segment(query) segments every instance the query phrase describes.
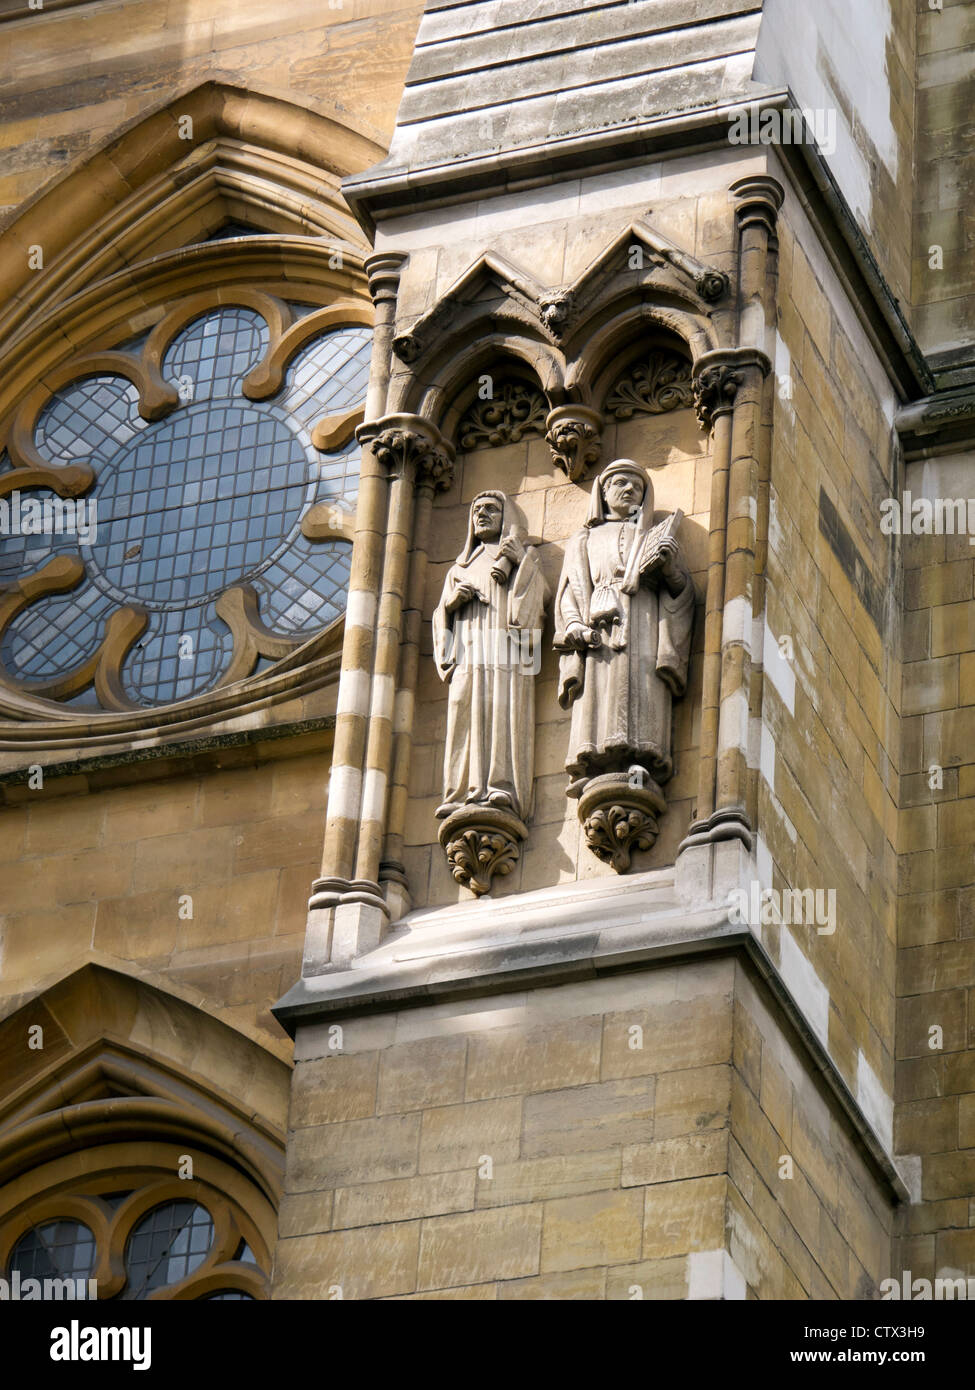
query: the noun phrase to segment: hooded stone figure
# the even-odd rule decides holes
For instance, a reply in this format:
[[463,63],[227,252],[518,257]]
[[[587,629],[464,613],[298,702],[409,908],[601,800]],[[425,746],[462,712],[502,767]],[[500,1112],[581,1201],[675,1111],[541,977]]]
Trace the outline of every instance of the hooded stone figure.
[[436,814],[442,819],[467,806],[491,806],[525,820],[530,815],[534,748],[534,677],[540,655],[541,630],[548,593],[535,548],[526,545],[509,500],[502,492],[486,491],[473,500],[464,548],[447,575],[441,599],[432,619],[434,657],[440,677],[449,683],[444,773],[444,799]]
[[569,796],[580,796],[588,779],[610,773],[626,773],[635,765],[643,768],[655,782],[663,783],[672,775],[671,730],[672,697],[685,693],[694,607],[693,586],[674,535],[680,513],[653,527],[653,487],[648,473],[631,459],[610,463],[595,481],[586,525],[567,545],[556,598],[556,649],[561,652],[559,703],[572,711],[567,771],[571,777]]

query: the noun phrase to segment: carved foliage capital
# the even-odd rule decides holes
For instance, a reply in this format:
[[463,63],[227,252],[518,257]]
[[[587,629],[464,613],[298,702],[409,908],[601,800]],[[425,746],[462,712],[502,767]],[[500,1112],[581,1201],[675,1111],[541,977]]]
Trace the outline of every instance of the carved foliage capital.
[[733,349],[718,349],[703,355],[695,364],[693,374],[694,397],[698,418],[704,428],[711,429],[720,414],[731,412],[735,407],[737,394],[741,386],[760,381],[771,371],[772,365],[765,353],[751,346]]
[[710,430],[719,415],[733,410],[735,397],[742,380],[742,374],[728,364],[714,364],[703,368],[694,378],[694,397],[697,416],[702,426]]
[[431,423],[418,416],[398,415],[386,417],[369,426],[368,430],[373,451],[381,465],[394,477],[413,475],[417,486],[428,485],[439,491],[446,491],[452,485],[454,473],[454,451]]

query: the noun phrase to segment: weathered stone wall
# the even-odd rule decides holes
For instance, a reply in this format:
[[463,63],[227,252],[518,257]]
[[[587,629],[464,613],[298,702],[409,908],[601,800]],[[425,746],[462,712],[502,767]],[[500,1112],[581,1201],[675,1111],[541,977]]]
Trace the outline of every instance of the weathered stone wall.
[[917,127],[914,270],[911,296],[916,306],[915,328],[924,351],[934,353],[955,351],[970,361],[975,320],[975,221],[972,210],[975,185],[975,148],[970,117],[975,97],[972,45],[975,41],[975,4],[970,0],[945,0],[943,8],[933,9],[923,0],[917,0]]
[[[907,1212],[894,1273],[909,1269],[916,1278],[975,1274],[975,1231],[970,1229],[972,1193],[975,1189],[975,1036],[972,1010],[975,973],[975,865],[972,848],[975,802],[975,640],[972,549],[967,534],[911,535],[904,538],[903,738],[898,876],[898,994],[896,1135],[898,1152],[915,1157],[919,1202]],[[967,498],[971,492],[971,456],[958,455],[907,466],[904,487],[916,498]]]
[[[848,1131],[742,969],[729,959],[416,1009],[302,1029],[292,1096],[288,1165],[275,1276],[277,1298],[349,1298],[618,1299],[862,1297],[887,1270],[889,1212],[884,1194],[853,1149]],[[781,1156],[794,1156],[793,1177],[782,1178]]]
[[5,59],[0,94],[4,115],[0,128],[0,206],[8,215],[51,179],[85,158],[150,109],[210,79],[272,93],[363,128],[381,141],[390,135],[423,5],[421,0],[345,0],[341,6],[306,0],[281,8],[260,0],[241,0],[230,7],[215,0],[168,0],[164,3],[132,4],[125,0],[101,0],[59,11],[38,10],[0,24]]
[[779,270],[762,725],[753,743],[759,810],[758,871],[763,884],[836,893],[832,933],[826,921],[761,928],[763,942],[889,1153],[893,1086],[895,916],[893,884],[900,747],[897,646],[899,618],[892,587],[896,551],[881,530],[880,502],[896,487],[892,391],[814,236],[789,192],[779,222]]
[[46,780],[44,790],[21,789],[21,802],[0,809],[0,872],[2,876],[2,996],[6,1011],[91,959],[133,974],[145,973],[164,989],[169,986],[284,1057],[290,1055],[290,1043],[268,1010],[299,973],[308,888],[318,869],[331,740],[328,733],[246,749],[228,749],[170,769],[164,778],[152,763]]
[[[774,87],[789,86],[799,107],[814,113],[825,122],[817,134],[820,151],[896,297],[908,313],[911,299],[911,259],[915,121],[915,7],[903,0],[861,0],[850,6],[842,0],[819,0],[813,5],[796,4],[791,0],[765,0],[756,53],[755,77]],[[918,0],[918,9],[927,9],[926,0]]]

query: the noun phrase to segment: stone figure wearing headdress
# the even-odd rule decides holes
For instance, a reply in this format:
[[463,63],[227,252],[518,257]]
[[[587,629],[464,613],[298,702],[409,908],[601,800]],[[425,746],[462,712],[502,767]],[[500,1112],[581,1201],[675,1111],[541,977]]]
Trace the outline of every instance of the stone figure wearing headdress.
[[572,710],[567,771],[570,777],[569,796],[580,798],[580,813],[591,849],[621,872],[629,867],[631,848],[649,848],[657,834],[657,816],[666,808],[660,786],[672,775],[672,700],[685,691],[695,602],[693,586],[676,537],[682,515],[679,511],[653,525],[653,487],[648,473],[633,460],[620,459],[608,465],[594,482],[587,524],[568,542],[556,597],[556,647],[560,654],[559,704]]
[[[534,680],[540,656],[540,642],[547,592],[536,550],[527,543],[510,501],[502,492],[488,491],[473,499],[464,548],[449,571],[432,621],[434,658],[441,678],[449,684],[443,800],[436,814],[447,823],[441,835],[454,875],[476,892],[485,891],[491,874],[462,875],[467,859],[450,854],[460,826],[493,827],[493,833],[523,838],[531,806],[534,751]],[[491,872],[509,872],[514,860],[509,856],[491,867]]]

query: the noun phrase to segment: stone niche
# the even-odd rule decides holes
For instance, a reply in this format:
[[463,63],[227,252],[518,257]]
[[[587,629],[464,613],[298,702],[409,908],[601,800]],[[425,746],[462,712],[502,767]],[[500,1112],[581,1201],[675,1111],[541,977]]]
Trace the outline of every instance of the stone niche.
[[[593,481],[604,464],[617,457],[630,457],[647,467],[653,483],[656,518],[679,507],[684,513],[678,538],[695,587],[697,601],[687,693],[675,702],[673,727],[674,775],[665,788],[667,804],[653,848],[633,853],[632,872],[670,865],[690,824],[696,791],[701,693],[701,662],[711,479],[710,440],[696,418],[687,388],[686,403],[651,414],[645,408],[649,362],[647,353],[628,358],[604,400],[601,460],[574,482],[553,462],[553,452],[545,438],[545,412],[532,412],[522,373],[516,411],[492,417],[467,407],[455,435],[458,452],[454,485],[435,499],[424,609],[424,636],[418,681],[404,858],[415,904],[434,907],[471,899],[470,891],[454,882],[439,842],[435,811],[440,801],[447,708],[446,690],[433,665],[430,623],[446,574],[463,545],[472,498],[486,489],[499,489],[512,498],[523,515],[530,542],[536,546],[551,592],[555,592],[567,539],[585,523]],[[587,847],[578,818],[578,802],[565,798],[569,779],[565,771],[570,717],[557,703],[558,658],[552,647],[554,627],[550,610],[543,635],[541,664],[536,683],[534,801],[527,839],[510,873],[493,878],[492,898],[615,873]]]

